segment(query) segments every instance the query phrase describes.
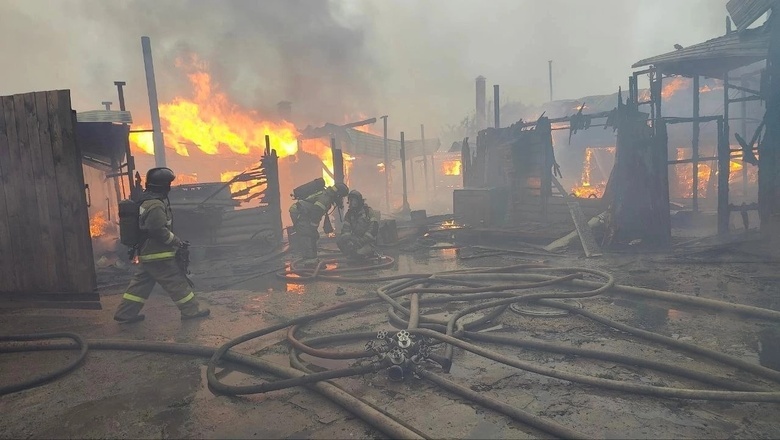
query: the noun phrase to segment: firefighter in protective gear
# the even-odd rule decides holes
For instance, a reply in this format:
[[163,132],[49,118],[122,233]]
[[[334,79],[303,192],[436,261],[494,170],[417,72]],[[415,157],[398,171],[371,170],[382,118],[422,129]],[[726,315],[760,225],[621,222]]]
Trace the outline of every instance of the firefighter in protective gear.
[[209,315],[209,309],[200,308],[184,271],[178,260],[180,256],[179,250],[185,250],[188,243],[184,242],[171,231],[172,215],[168,199],[171,183],[175,178],[173,171],[168,168],[154,168],[147,171],[145,191],[140,195],[139,224],[142,236],[137,252],[139,263],[139,271],[133,276],[113,319],[122,323],[131,323],[143,320],[145,315],[139,313],[150,295],[156,283],[160,284],[180,310],[182,320],[205,317]]
[[349,208],[345,216],[340,235],[337,239],[337,244],[340,250],[349,258],[355,260],[362,260],[376,256],[376,239],[378,235],[379,222],[377,213],[366,204],[361,192],[354,190],[348,194],[348,199]]
[[323,218],[330,210],[334,205],[341,206],[341,200],[348,194],[349,190],[345,184],[337,182],[334,186],[328,187],[294,203],[289,210],[293,225],[294,230],[301,245],[302,257],[306,259],[316,259],[317,255],[317,244],[319,237],[319,225]]

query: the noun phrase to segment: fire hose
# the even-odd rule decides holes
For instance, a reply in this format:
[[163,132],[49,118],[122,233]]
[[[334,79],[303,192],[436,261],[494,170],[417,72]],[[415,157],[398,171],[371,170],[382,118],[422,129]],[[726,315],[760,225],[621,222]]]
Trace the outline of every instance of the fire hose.
[[[398,365],[388,366],[388,357],[364,365],[318,373],[310,372],[297,356],[302,352],[322,358],[369,360],[374,355],[368,350],[343,351],[314,348],[320,345],[368,338],[374,333],[358,333],[334,335],[300,341],[295,334],[301,326],[373,305],[388,304],[388,321],[394,326],[407,329],[406,337],[428,340],[431,346],[445,346],[444,356],[431,353],[429,359],[448,372],[455,347],[513,367],[564,380],[602,388],[667,398],[767,402],[780,402],[780,393],[769,387],[750,384],[706,374],[690,368],[613,353],[482,333],[473,330],[496,319],[513,303],[532,302],[568,310],[573,314],[599,322],[628,334],[701,355],[754,374],[774,382],[780,382],[780,373],[721,353],[615,322],[588,311],[557,301],[563,298],[589,298],[606,293],[610,290],[633,294],[646,294],[648,290],[616,285],[610,274],[581,268],[551,268],[536,264],[449,271],[435,274],[410,274],[375,277],[351,277],[345,275],[391,266],[392,258],[367,267],[341,267],[341,259],[322,261],[313,269],[301,268],[296,264],[277,275],[291,282],[312,282],[320,280],[361,283],[392,281],[376,290],[377,295],[344,303],[240,336],[215,349],[196,345],[130,341],[85,341],[77,335],[59,334],[53,337],[71,337],[77,343],[40,345],[19,344],[0,346],[0,352],[80,348],[80,356],[51,375],[0,388],[0,395],[39,385],[76,368],[86,356],[88,348],[154,351],[210,357],[207,370],[208,384],[217,392],[227,394],[259,393],[296,386],[312,387],[332,399],[387,435],[402,438],[421,437],[420,433],[383,414],[374,407],[351,396],[326,380],[365,374],[384,369],[399,372]],[[604,360],[652,369],[722,387],[728,391],[671,388],[636,384],[551,369],[504,355],[473,342],[524,347]],[[470,399],[545,432],[562,437],[583,438],[582,434],[473,391],[418,366],[414,374],[464,398]],[[268,363],[258,358],[235,353],[230,348],[283,329],[287,329],[292,369]],[[278,381],[238,387],[222,384],[215,375],[216,366],[223,360],[238,363],[285,378]],[[705,300],[696,304],[728,311],[777,320],[780,312],[712,300]],[[422,310],[424,305],[484,301],[459,311],[446,321],[427,317]],[[585,287],[591,290],[561,293],[543,292],[520,294],[515,292],[552,285],[571,288]],[[650,291],[650,295],[665,300],[691,303],[690,299],[703,300],[669,292]],[[0,341],[28,341],[52,337],[44,335],[3,336]],[[483,310],[490,310],[482,317],[467,323],[462,318]],[[587,275],[605,278],[600,282],[581,279]],[[560,277],[549,272],[564,272]]]

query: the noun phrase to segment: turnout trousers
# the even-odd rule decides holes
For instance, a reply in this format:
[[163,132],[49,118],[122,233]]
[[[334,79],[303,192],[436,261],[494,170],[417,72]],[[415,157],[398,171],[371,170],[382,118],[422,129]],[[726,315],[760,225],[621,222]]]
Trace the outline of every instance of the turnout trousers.
[[150,262],[140,262],[139,270],[132,278],[124,294],[121,302],[115,314],[116,319],[126,320],[131,319],[138,315],[156,284],[159,283],[178,307],[183,317],[195,315],[199,310],[199,304],[185,277],[175,259],[168,259]]

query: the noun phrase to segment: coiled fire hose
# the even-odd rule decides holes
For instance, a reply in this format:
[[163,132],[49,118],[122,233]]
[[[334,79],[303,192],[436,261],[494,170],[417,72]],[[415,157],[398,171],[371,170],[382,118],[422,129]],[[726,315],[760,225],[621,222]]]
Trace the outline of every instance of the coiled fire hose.
[[[452,346],[507,365],[560,379],[608,389],[669,398],[744,401],[780,402],[780,393],[772,387],[749,384],[705,374],[689,368],[618,354],[472,331],[502,314],[510,304],[530,301],[550,307],[560,308],[635,336],[701,355],[744,370],[774,382],[780,382],[779,372],[701,347],[621,324],[579,308],[554,300],[564,298],[588,298],[605,293],[610,289],[623,293],[648,295],[661,299],[699,305],[778,321],[780,312],[770,310],[658,291],[615,285],[612,277],[602,272],[577,268],[551,268],[535,264],[526,264],[497,268],[479,268],[431,274],[408,274],[377,277],[350,277],[345,275],[377,268],[329,268],[330,263],[340,264],[340,260],[329,260],[310,270],[294,265],[279,275],[289,282],[311,282],[319,280],[362,283],[393,281],[377,290],[377,295],[345,303],[237,337],[217,349],[197,345],[134,341],[84,340],[77,335],[63,334],[5,336],[0,341],[30,341],[53,337],[73,338],[77,343],[38,345],[19,343],[0,346],[0,353],[37,350],[80,349],[80,356],[51,375],[0,388],[1,395],[38,385],[73,370],[84,358],[88,349],[138,350],[211,357],[207,370],[208,384],[217,392],[228,394],[263,392],[295,386],[306,386],[321,392],[385,434],[397,438],[421,438],[420,433],[345,392],[326,379],[369,373],[383,367],[381,362],[319,373],[310,372],[297,356],[301,352],[324,358],[351,359],[370,358],[366,351],[342,351],[313,348],[321,345],[370,338],[374,333],[341,334],[300,341],[295,336],[298,327],[383,302],[389,306],[388,319],[393,326],[409,329],[412,334],[438,341],[446,347],[445,356],[431,357],[446,371],[452,358]],[[728,389],[728,391],[685,389],[641,385],[571,373],[532,364],[477,345],[472,342],[517,346],[606,360],[658,370]],[[418,369],[419,376],[465,398],[474,400],[519,421],[556,436],[580,438],[584,435],[473,391],[429,371]],[[258,358],[235,353],[230,349],[242,343],[287,328],[292,369],[265,362]],[[237,387],[221,384],[215,374],[216,365],[222,360],[238,363],[285,378],[280,381]],[[463,309],[446,321],[428,318],[421,309],[426,305],[456,302],[467,304],[474,301],[484,301]],[[542,292],[519,294],[519,290],[537,289],[551,285],[588,288],[592,290],[561,293]],[[466,315],[489,309],[484,317],[467,323],[462,320]],[[582,280],[582,275],[601,276],[606,282]],[[386,259],[380,267],[388,267],[393,263]],[[553,276],[549,272],[564,272],[563,276]]]

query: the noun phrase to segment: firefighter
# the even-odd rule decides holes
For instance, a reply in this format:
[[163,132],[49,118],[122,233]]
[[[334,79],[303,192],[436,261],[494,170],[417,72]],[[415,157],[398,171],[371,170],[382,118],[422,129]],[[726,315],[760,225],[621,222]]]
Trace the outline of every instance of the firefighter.
[[376,256],[376,241],[378,234],[379,222],[377,213],[367,205],[361,193],[353,189],[348,195],[347,199],[349,207],[342,226],[341,233],[337,239],[337,244],[340,250],[349,258],[355,260],[364,260]]
[[168,195],[175,176],[171,168],[152,168],[147,172],[145,189],[136,202],[140,203],[138,221],[140,228],[140,237],[138,241],[137,252],[139,263],[139,270],[133,277],[114,316],[115,320],[121,323],[131,323],[143,320],[145,315],[139,313],[150,295],[156,283],[160,284],[180,310],[182,320],[206,317],[211,311],[206,308],[201,308],[191,289],[183,264],[189,243],[183,241],[171,231],[172,217]]
[[301,245],[302,255],[304,259],[312,260],[317,258],[317,244],[319,237],[319,223],[334,205],[341,206],[341,201],[349,192],[348,187],[341,182],[318,191],[294,203],[289,210],[294,230]]

